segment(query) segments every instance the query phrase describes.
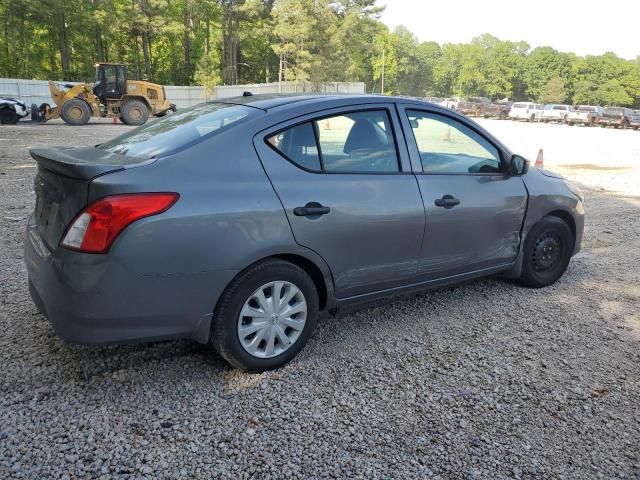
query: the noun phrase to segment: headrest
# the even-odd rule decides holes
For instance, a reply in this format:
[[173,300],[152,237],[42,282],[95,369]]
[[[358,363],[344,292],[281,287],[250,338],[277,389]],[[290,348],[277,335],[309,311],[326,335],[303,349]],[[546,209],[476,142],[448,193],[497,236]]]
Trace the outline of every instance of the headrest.
[[369,120],[367,119],[360,119],[355,121],[349,133],[343,149],[344,153],[349,154],[355,150],[362,149],[370,149],[385,148],[387,145],[387,140],[383,131]]

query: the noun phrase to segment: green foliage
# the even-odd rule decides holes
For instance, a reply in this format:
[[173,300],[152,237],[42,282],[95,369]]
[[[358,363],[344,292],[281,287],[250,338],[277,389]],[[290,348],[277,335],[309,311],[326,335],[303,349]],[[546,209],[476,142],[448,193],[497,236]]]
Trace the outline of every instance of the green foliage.
[[562,104],[566,101],[567,95],[565,87],[565,82],[559,77],[555,77],[550,79],[542,89],[538,99],[539,102],[544,104],[557,103]]
[[96,61],[122,62],[129,65],[130,76],[167,84],[202,84],[209,92],[217,84],[256,83],[281,80],[338,81],[361,81],[366,83],[368,92],[380,93],[384,79],[384,93],[419,96],[487,96],[493,99],[502,98],[583,104],[607,104],[640,106],[640,56],[633,60],[624,60],[612,53],[582,57],[545,46],[533,49],[525,42],[504,41],[486,33],[465,44],[421,42],[406,28],[400,26],[392,32],[378,20],[382,9],[374,0],[0,0],[0,77],[9,77],[91,81]]

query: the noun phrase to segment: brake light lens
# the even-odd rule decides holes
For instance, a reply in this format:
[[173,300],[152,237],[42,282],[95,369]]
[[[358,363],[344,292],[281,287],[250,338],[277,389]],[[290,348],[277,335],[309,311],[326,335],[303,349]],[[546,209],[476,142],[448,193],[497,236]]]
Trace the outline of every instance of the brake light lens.
[[65,248],[82,252],[99,254],[106,253],[119,234],[130,224],[140,219],[165,212],[179,199],[179,193],[137,193],[135,194],[124,194],[105,197],[94,202],[79,213],[69,226],[62,240],[60,245]]

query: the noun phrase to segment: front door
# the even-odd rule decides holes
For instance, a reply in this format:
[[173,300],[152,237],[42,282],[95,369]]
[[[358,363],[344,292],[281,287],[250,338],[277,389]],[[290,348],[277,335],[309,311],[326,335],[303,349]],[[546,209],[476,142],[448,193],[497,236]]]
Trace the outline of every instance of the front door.
[[426,214],[426,225],[419,269],[423,280],[433,280],[508,265],[516,259],[520,242],[520,234],[527,203],[527,191],[521,178],[504,174],[505,164],[498,147],[477,130],[453,117],[418,109],[401,108],[401,114],[414,167],[424,202]]
[[424,208],[415,176],[411,172],[407,150],[398,147],[394,132],[399,129],[397,113],[391,105],[369,105],[334,110],[300,118],[264,132],[255,137],[254,143],[267,173],[284,207],[297,243],[313,250],[326,261],[332,272],[337,298],[344,298],[394,287],[406,283],[415,276],[425,222]]

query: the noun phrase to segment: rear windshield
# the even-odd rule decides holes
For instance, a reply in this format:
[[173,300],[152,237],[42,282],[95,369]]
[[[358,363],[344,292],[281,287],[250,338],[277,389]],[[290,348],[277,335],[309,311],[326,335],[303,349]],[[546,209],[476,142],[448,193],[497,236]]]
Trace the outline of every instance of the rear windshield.
[[621,108],[607,108],[603,111],[607,114],[620,115],[624,114],[623,113],[623,109]]
[[568,107],[566,106],[560,105],[556,105],[551,108],[554,110],[567,110]]
[[512,108],[521,109],[528,108],[528,104],[524,103],[514,103],[512,107]]
[[596,108],[592,106],[580,106],[578,109],[578,111],[583,112],[595,112],[596,110]]
[[127,156],[148,158],[176,151],[202,138],[214,135],[240,122],[257,109],[250,107],[220,103],[206,103],[171,114],[157,121],[153,121],[102,144],[98,148]]

